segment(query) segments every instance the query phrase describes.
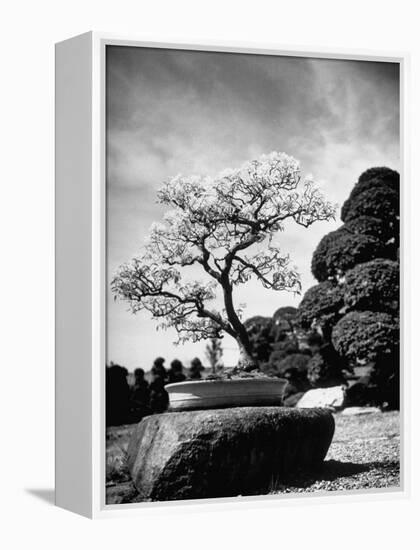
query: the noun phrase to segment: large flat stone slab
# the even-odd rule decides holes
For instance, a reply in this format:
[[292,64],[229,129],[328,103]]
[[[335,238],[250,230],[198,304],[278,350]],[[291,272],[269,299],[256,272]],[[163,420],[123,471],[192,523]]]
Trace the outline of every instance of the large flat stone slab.
[[274,484],[298,469],[313,470],[318,468],[324,459],[333,437],[335,424],[331,412],[323,409],[294,409],[282,407],[237,407],[237,408],[167,413],[146,417],[138,425],[132,436],[128,449],[128,468],[142,500],[167,500],[204,498],[259,494],[266,494]]

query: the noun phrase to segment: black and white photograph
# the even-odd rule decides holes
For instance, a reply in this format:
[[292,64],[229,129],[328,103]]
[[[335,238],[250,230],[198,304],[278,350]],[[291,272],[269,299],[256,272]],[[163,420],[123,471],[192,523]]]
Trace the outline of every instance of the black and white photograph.
[[105,46],[106,231],[106,341],[105,388],[106,442],[105,503],[109,505],[225,498],[400,491],[401,388],[400,331],[400,63],[386,61],[117,45]]

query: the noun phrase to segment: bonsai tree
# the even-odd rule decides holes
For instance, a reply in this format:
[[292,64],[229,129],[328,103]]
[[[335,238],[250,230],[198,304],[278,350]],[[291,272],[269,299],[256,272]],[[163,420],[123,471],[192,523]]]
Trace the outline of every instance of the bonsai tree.
[[[129,302],[133,314],[145,309],[165,328],[174,327],[178,334],[178,342],[193,341],[229,335],[236,340],[239,348],[239,368],[249,370],[257,367],[247,330],[241,320],[241,309],[234,302],[234,288],[255,277],[267,290],[300,292],[300,276],[290,264],[289,256],[275,243],[275,236],[284,230],[287,219],[307,228],[318,220],[329,220],[334,217],[335,207],[324,199],[312,178],[308,177],[301,181],[299,162],[285,154],[275,152],[244,164],[241,168],[227,170],[215,177],[177,176],[164,183],[158,194],[158,202],[169,207],[162,223],[153,224],[144,250],[127,265],[122,266],[112,281],[111,286],[116,296]],[[210,307],[219,292],[225,306],[220,310]],[[195,279],[191,273],[191,266],[201,267],[203,278]]]
[[221,340],[217,338],[212,338],[206,346],[206,356],[210,364],[211,370],[213,375],[215,375],[218,369],[221,369],[223,365],[222,361],[223,349],[221,344]]

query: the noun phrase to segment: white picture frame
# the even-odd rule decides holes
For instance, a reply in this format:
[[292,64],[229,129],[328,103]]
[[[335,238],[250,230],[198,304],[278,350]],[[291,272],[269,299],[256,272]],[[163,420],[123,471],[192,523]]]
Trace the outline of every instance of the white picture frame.
[[[408,153],[408,55],[403,53],[385,53],[320,49],[310,50],[273,45],[258,45],[243,43],[209,43],[191,44],[144,41],[102,33],[90,32],[56,44],[56,505],[91,518],[149,513],[156,514],[163,507],[214,506],[218,507],[298,505],[302,496],[267,496],[232,499],[115,505],[105,505],[105,345],[106,339],[105,323],[106,309],[105,286],[106,238],[105,153],[105,50],[107,45],[113,45],[291,56],[378,61],[390,61],[400,64],[401,131],[400,136],[402,176],[404,183],[401,198],[404,223],[402,227],[402,328],[401,332],[403,368],[401,379],[402,406],[401,417],[401,489],[389,492],[374,491],[327,495],[328,503],[345,499],[361,499],[400,498],[409,494],[409,438],[408,427],[409,395],[407,390],[410,370],[407,348],[408,299],[407,239],[409,192]],[[310,496],[311,502],[316,503],[325,499],[325,495]]]

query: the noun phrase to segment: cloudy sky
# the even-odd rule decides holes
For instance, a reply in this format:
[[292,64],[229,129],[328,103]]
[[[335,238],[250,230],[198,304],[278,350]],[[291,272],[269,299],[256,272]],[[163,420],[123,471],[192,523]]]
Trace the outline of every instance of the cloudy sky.
[[[397,64],[156,49],[107,46],[107,181],[108,203],[108,277],[112,277],[119,265],[128,261],[139,252],[151,223],[161,219],[164,210],[156,202],[156,192],[166,178],[179,174],[215,174],[224,168],[235,167],[264,153],[283,151],[300,160],[303,175],[310,173],[320,182],[328,199],[341,205],[347,197],[359,174],[369,166],[386,165],[399,170],[399,73]],[[157,332],[155,323],[143,312],[135,316],[127,311],[127,304],[116,302],[108,292],[108,359],[124,365],[130,370],[138,366],[149,369],[156,355],[167,357],[167,362],[176,357],[187,363],[197,354],[204,361],[204,343],[174,346],[175,331]],[[310,270],[311,254],[322,236],[340,225],[338,216],[336,222],[319,222],[308,229],[290,223],[281,237],[281,243],[300,272],[304,291],[314,283]],[[247,303],[245,316],[270,315],[280,306],[299,304],[300,297],[291,294],[265,290],[255,281],[236,291],[236,303]],[[225,364],[234,364],[236,358],[235,341],[225,338]]]

